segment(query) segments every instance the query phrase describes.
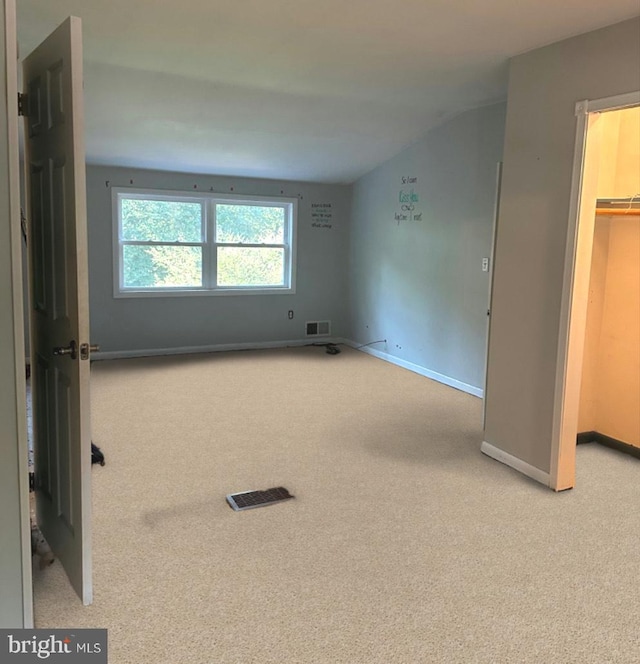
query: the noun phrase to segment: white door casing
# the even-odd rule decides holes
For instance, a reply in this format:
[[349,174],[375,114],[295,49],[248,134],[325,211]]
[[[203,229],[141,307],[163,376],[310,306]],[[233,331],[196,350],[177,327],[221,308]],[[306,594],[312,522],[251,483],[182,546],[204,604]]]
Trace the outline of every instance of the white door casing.
[[576,435],[578,427],[578,416],[589,280],[597,188],[599,140],[597,135],[596,113],[640,105],[640,90],[607,98],[581,101],[576,104],[576,134],[564,270],[557,355],[552,438],[550,465],[550,487],[557,491],[572,488],[575,484]]
[[485,352],[484,380],[483,391],[483,410],[482,429],[485,430],[486,420],[486,412],[488,381],[489,356],[491,325],[491,314],[493,293],[494,267],[496,248],[498,222],[500,207],[500,199],[502,179],[503,162],[499,161],[496,166],[496,184],[494,198],[494,208],[492,228],[491,245],[489,260],[489,280],[487,310],[487,318]]
[[20,222],[20,176],[18,107],[16,102],[18,93],[18,67],[15,0],[3,0],[0,4],[0,20],[2,24],[0,38],[4,75],[0,90],[3,107],[0,116],[0,203],[2,209],[2,229],[4,241],[1,249],[2,315],[0,330],[3,345],[0,351],[0,361],[5,370],[0,378],[2,384],[0,402],[0,519],[0,624],[33,628],[33,594],[32,590],[28,447],[26,403],[22,255],[22,236]]
[[25,59],[23,69],[26,98],[25,141],[30,237],[31,321],[34,433],[37,515],[40,528],[84,604],[92,603],[91,536],[91,451],[89,393],[89,326],[83,95],[81,20],[71,16]]

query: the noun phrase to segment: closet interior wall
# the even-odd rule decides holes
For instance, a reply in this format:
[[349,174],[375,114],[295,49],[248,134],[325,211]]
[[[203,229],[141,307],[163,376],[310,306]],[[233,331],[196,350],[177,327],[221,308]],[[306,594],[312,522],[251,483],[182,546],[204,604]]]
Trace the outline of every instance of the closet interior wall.
[[[598,184],[598,212],[595,223],[579,419],[579,433],[594,432],[640,449],[640,210],[637,203],[640,198],[640,107],[602,114],[598,121],[604,123]],[[612,199],[624,200],[613,206],[618,209],[608,214],[604,209]]]

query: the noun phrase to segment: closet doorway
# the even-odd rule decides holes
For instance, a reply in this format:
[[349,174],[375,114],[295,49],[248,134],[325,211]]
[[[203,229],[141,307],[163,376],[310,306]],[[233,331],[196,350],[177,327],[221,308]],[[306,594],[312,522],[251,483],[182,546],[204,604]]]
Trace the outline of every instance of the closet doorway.
[[578,125],[561,319],[556,386],[554,433],[551,464],[551,487],[559,491],[575,485],[576,440],[603,443],[640,455],[640,94],[634,93],[611,99],[577,104]]

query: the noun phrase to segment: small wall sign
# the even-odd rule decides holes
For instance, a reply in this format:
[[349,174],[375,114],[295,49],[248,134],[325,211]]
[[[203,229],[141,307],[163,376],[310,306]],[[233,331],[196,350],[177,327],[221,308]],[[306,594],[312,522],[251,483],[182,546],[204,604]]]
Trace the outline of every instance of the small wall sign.
[[397,223],[411,221],[422,221],[422,211],[419,210],[420,199],[417,190],[418,179],[414,176],[401,176],[401,187],[398,194],[397,209],[394,215],[394,219]]
[[311,225],[313,228],[330,229],[332,228],[332,203],[311,203]]

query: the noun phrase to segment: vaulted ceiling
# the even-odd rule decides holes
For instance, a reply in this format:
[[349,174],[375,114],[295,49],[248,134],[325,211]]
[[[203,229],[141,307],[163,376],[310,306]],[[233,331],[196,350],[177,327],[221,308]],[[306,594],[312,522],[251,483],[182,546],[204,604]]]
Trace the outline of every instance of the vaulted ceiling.
[[445,119],[461,111],[506,98],[508,57],[569,37],[640,15],[638,0],[483,0],[166,0],[17,0],[20,50],[23,57],[70,14],[83,20],[87,159],[89,163],[324,182],[351,182],[403,149]]

